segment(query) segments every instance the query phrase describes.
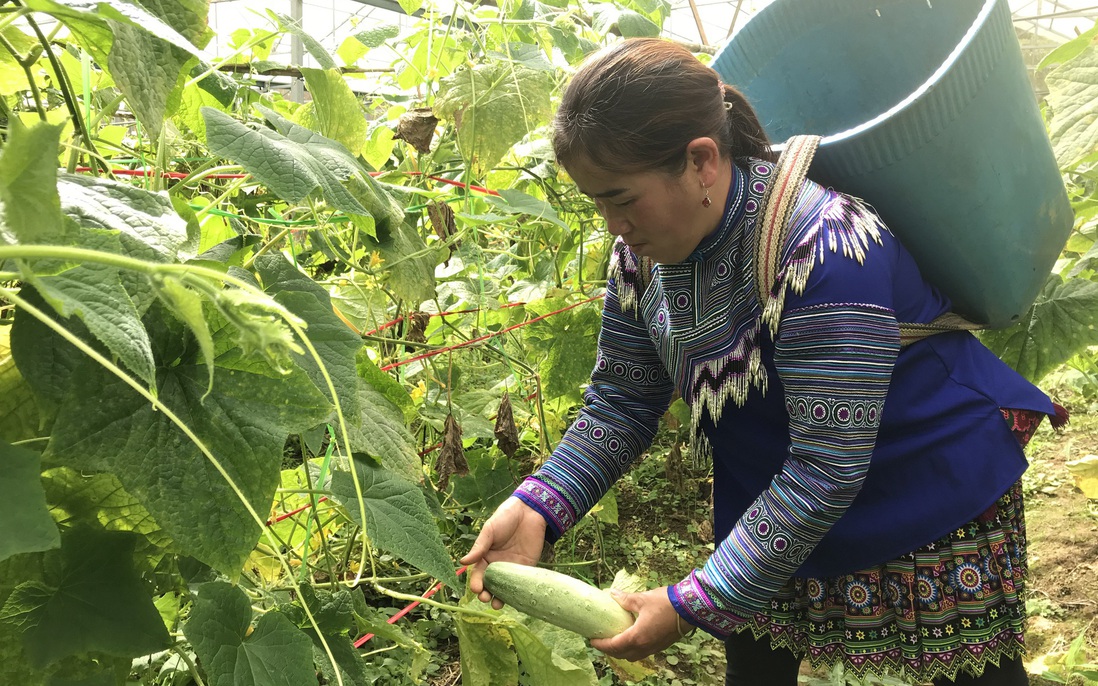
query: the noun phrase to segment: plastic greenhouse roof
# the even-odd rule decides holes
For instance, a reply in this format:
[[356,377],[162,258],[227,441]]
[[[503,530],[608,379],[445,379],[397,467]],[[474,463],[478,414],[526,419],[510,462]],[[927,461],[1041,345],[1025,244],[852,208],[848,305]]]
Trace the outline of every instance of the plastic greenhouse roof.
[[[1009,0],[1010,7],[1024,48],[1046,52],[1092,27],[1098,19],[1098,0]],[[665,27],[667,34],[681,40],[719,45],[757,13],[770,4],[773,0],[671,0],[673,7],[671,18]],[[952,0],[928,0],[928,2],[948,2]],[[703,31],[706,41],[701,41]]]
[[[1044,53],[1093,26],[1098,18],[1098,0],[1009,0],[1023,47],[1035,55]],[[302,23],[307,33],[333,52],[347,36],[378,24],[409,25],[413,20],[401,13],[396,0],[302,0]],[[684,42],[720,46],[733,32],[774,0],[671,0],[672,13],[665,25],[665,35]],[[213,0],[210,10],[210,20],[219,35],[219,46],[210,48],[223,55],[228,52],[228,34],[239,28],[270,28],[270,22],[265,10],[291,15],[291,0],[260,2],[256,0]],[[272,59],[289,62],[289,41],[282,41]],[[306,54],[305,66],[315,66]],[[949,2],[953,0],[927,0],[927,2]],[[443,0],[436,5],[445,6],[449,0]]]

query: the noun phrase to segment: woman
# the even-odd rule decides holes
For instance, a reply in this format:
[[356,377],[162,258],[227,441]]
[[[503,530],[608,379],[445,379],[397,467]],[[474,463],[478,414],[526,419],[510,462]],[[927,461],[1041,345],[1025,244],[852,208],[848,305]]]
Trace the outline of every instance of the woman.
[[747,102],[686,50],[667,41],[646,39],[621,42],[588,58],[567,89],[555,121],[554,144],[557,160],[598,207],[616,241],[595,368],[582,411],[550,459],[491,516],[464,562],[475,563],[469,585],[484,600],[502,606],[482,588],[483,567],[496,559],[536,564],[545,540],[553,541],[585,514],[650,442],[675,389],[692,406],[697,446],[713,453],[716,549],[705,565],[674,585],[617,598],[637,619],[631,630],[591,645],[616,658],[639,659],[662,650],[697,626],[726,641],[728,684],[792,685],[804,655],[816,666],[841,662],[855,675],[890,672],[923,682],[1010,685],[1027,683],[1023,667],[1025,535],[1019,479],[1027,465],[1021,448],[1054,404],[964,331],[933,336],[901,350],[897,322],[927,323],[950,308],[948,300],[923,281],[911,257],[861,201],[806,182],[793,213],[773,297],[780,309],[765,314],[755,294],[753,248],[760,202],[773,174],[772,155],[762,127]]

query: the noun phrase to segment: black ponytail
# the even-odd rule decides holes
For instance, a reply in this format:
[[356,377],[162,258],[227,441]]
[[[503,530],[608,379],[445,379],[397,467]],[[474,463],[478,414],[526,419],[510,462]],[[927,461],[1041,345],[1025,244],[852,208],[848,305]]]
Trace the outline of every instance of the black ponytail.
[[777,157],[771,148],[769,140],[754,109],[739,90],[722,82],[723,100],[727,113],[727,129],[730,152],[734,158],[751,157],[773,162],[777,162]]

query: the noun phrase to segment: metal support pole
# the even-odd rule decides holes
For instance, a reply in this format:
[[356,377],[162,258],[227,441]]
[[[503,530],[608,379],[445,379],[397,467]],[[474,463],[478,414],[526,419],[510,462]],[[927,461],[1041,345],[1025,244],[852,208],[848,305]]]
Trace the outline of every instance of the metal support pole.
[[704,46],[709,44],[707,38],[701,18],[695,0],[688,0],[690,5],[702,45]]
[[735,9],[733,16],[726,35],[726,39],[731,37],[735,29],[737,23],[738,17],[742,8],[743,0],[738,0]]
[[[291,63],[294,67],[299,69],[303,66],[304,56],[303,42],[300,33],[291,33]],[[299,103],[304,103],[304,83],[302,77],[298,76],[292,79],[289,100]],[[303,28],[303,0],[290,0],[290,14],[293,21]]]

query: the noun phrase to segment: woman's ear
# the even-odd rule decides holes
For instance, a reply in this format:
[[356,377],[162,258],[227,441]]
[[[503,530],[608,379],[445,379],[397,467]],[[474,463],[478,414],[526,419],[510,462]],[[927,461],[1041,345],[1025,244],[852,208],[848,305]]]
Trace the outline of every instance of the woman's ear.
[[687,146],[687,171],[694,173],[704,187],[709,187],[715,184],[719,175],[721,158],[719,146],[711,137],[700,137],[689,142]]

